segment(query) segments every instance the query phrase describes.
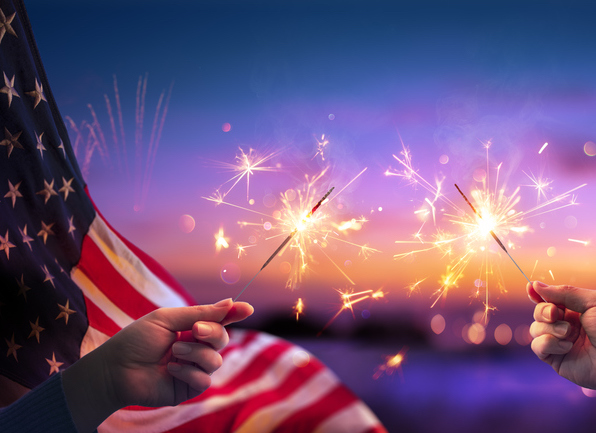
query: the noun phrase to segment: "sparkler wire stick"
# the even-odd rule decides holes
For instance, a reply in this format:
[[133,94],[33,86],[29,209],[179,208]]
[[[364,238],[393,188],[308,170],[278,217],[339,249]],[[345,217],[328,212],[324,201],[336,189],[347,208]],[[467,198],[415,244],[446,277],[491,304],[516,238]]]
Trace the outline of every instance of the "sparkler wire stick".
[[[233,301],[235,302],[239,298],[257,276],[273,259],[291,240],[299,230],[298,225],[285,239],[281,244],[271,255],[265,262],[259,270],[254,276],[240,292]],[[315,205],[307,215],[303,218],[302,223],[306,222],[328,197],[334,189],[336,187],[331,187],[327,192]]]
[[[494,239],[497,243],[509,257],[511,260],[526,279],[530,284],[530,279],[526,275],[507,250],[501,241],[494,232],[493,230],[490,230],[490,233]],[[456,189],[457,189],[467,203],[478,217],[482,220],[482,217],[475,208],[458,186],[459,185],[455,184]]]

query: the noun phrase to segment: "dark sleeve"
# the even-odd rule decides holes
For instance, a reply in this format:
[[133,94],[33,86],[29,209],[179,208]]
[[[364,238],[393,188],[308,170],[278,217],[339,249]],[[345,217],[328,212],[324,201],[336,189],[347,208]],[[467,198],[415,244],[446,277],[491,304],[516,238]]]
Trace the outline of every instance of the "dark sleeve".
[[77,431],[66,401],[62,384],[62,374],[55,374],[49,379],[6,408],[0,409],[0,432],[5,433],[39,432],[50,433],[76,433]]

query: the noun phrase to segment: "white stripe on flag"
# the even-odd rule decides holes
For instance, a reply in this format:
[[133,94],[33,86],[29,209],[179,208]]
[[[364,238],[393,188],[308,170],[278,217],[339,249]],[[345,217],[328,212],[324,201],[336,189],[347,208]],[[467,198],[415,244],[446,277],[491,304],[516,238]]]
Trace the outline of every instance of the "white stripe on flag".
[[[278,389],[288,376],[297,368],[293,362],[293,358],[296,353],[304,351],[301,347],[291,346],[268,368],[264,371],[263,375],[237,389],[233,393],[226,395],[215,395],[204,401],[186,404],[175,407],[163,407],[152,410],[135,411],[127,410],[120,410],[107,419],[100,427],[100,433],[112,433],[121,432],[125,428],[133,426],[139,431],[147,433],[158,433],[163,432],[240,402],[247,401],[273,389]],[[330,391],[338,384],[338,379],[330,370],[324,369],[309,380],[292,395],[288,396],[293,403],[285,404],[275,404],[275,411],[285,411],[282,419],[291,415],[304,404],[311,404]],[[268,430],[249,430],[241,431],[264,432]],[[235,375],[242,375],[242,371],[235,370]],[[255,419],[250,422],[255,425],[259,422]],[[239,348],[239,352],[245,353],[243,348]]]
[[364,432],[380,425],[379,421],[373,413],[362,401],[358,400],[350,405],[334,414],[323,422],[313,433],[343,433],[348,432],[355,433]]
[[315,403],[336,387],[339,382],[337,377],[329,369],[325,368],[305,382],[302,385],[298,390],[280,401],[262,408],[254,413],[244,422],[240,428],[234,432],[238,433],[267,432],[271,431],[288,417],[308,406]]
[[[239,350],[231,350],[225,355],[225,359],[222,367],[215,372],[212,377],[212,387],[219,388],[226,385],[248,366],[268,347],[280,341],[279,337],[264,333],[258,333],[256,337],[248,344],[239,348]],[[235,344],[241,344],[245,337],[246,331],[239,329],[233,329],[230,333],[230,340],[227,347],[229,347]]]
[[101,332],[90,326],[89,326],[82,341],[80,349],[80,357],[84,356],[102,344],[110,338],[109,336]]
[[71,278],[82,291],[87,298],[88,298],[122,329],[124,327],[133,322],[133,319],[125,313],[115,304],[100,290],[94,284],[81,270],[76,267],[71,270]]
[[181,296],[158,278],[149,269],[120,239],[109,227],[98,214],[89,228],[88,235],[102,252],[112,265],[130,285],[142,295],[154,304],[161,307],[173,307],[186,306],[187,304]]

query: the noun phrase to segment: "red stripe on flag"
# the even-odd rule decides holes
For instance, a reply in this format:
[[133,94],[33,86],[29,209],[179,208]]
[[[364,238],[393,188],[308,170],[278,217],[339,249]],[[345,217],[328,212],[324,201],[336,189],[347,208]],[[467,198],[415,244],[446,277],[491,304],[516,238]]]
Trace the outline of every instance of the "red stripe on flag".
[[138,318],[157,308],[158,307],[141,295],[135,288],[131,286],[113,266],[89,236],[86,236],[83,241],[81,253],[81,258],[77,266],[97,288],[121,310],[134,319]]
[[323,422],[338,411],[344,409],[352,403],[359,399],[343,385],[338,384],[338,386],[319,400],[295,413],[286,419],[274,429],[276,433],[289,433],[299,431],[312,431]]
[[[227,329],[230,339],[230,341],[226,347],[222,349],[219,353],[225,358],[226,354],[235,350],[243,350],[246,346],[250,344],[257,338],[259,334],[257,331],[249,330],[242,330],[244,329],[237,330],[228,327]],[[236,339],[238,334],[240,334],[242,338],[237,340]]]
[[84,188],[91,201],[97,215],[100,216],[105,223],[116,236],[142,261],[152,273],[186,301],[188,305],[195,305],[196,301],[178,281],[154,259],[141,250],[125,238],[117,231],[109,223],[103,216],[93,201],[90,195],[87,187]]
[[305,382],[317,373],[327,368],[319,362],[311,362],[308,365],[300,368],[296,368],[289,376],[274,389],[262,393],[245,402],[241,410],[235,418],[234,429],[238,428],[257,411],[271,404],[281,402],[303,386]]
[[220,387],[212,386],[193,401],[199,401],[207,399],[214,396],[227,395],[233,393],[239,388],[253,381],[258,379],[267,372],[279,357],[292,347],[288,344],[275,343],[261,352],[244,369],[240,371],[224,385]]
[[[282,401],[302,386],[306,380],[325,368],[320,362],[313,362],[307,366],[293,371],[286,379],[273,389],[252,396],[250,400],[244,400],[228,406],[224,409],[220,410],[204,415],[199,418],[192,420],[169,431],[177,433],[189,433],[197,431],[197,423],[199,423],[202,431],[211,431],[215,432],[234,431],[242,426],[242,424],[252,416],[259,410],[269,405]],[[253,379],[259,377],[250,375]]]
[[87,297],[84,297],[86,305],[88,322],[89,322],[89,326],[94,328],[99,331],[111,337],[118,332],[121,328]]

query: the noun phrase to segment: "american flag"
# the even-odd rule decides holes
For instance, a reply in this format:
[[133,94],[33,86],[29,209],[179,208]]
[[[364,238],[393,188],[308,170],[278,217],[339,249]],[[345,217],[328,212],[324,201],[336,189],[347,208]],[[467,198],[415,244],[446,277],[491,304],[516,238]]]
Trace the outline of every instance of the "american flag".
[[[160,265],[121,236],[106,222],[92,201],[74,155],[65,126],[50,90],[23,3],[18,0],[0,0],[0,342],[5,348],[0,354],[0,373],[12,383],[31,389],[70,365],[136,319],[156,308],[195,304],[194,300]],[[132,407],[116,412],[102,424],[99,431],[114,432],[136,430],[146,432],[185,431],[226,432],[386,432],[375,415],[327,367],[310,355],[309,362],[295,363],[302,349],[282,339],[260,332],[230,329],[230,343],[222,352],[225,365],[212,376],[212,386],[199,397],[176,407],[148,408]]]

